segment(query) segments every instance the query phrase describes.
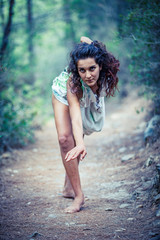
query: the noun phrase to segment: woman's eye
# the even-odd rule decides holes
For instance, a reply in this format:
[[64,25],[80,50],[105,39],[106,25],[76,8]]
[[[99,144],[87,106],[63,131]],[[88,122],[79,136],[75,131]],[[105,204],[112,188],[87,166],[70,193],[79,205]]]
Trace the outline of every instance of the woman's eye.
[[90,71],[94,71],[95,69],[94,65],[93,67],[90,68]]
[[80,72],[83,73],[86,71],[83,69],[79,69]]

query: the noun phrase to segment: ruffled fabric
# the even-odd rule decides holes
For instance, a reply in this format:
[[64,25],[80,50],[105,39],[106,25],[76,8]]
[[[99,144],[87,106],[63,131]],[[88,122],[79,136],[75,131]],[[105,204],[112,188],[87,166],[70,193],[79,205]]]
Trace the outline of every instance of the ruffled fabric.
[[67,82],[69,78],[70,75],[68,74],[67,69],[66,67],[63,72],[57,77],[53,80],[52,89],[52,91],[54,95],[57,99],[58,100],[63,103],[63,104],[68,105],[67,96]]

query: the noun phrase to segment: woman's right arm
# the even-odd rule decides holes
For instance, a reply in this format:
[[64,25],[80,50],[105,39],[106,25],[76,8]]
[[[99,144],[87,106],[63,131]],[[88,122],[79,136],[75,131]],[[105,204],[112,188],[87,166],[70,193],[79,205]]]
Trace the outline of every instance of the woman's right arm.
[[68,161],[72,160],[76,158],[80,155],[80,159],[82,160],[85,156],[87,154],[86,149],[84,144],[83,133],[83,129],[81,113],[79,100],[76,94],[72,93],[70,87],[69,81],[68,80],[67,89],[67,99],[68,99],[70,115],[71,119],[72,127],[73,134],[76,145],[74,148],[69,151],[66,155],[66,161]]

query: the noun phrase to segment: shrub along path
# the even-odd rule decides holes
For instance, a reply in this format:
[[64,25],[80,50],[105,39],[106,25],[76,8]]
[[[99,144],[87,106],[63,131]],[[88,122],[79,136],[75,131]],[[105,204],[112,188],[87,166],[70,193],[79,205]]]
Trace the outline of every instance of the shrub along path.
[[151,204],[151,178],[156,165],[145,167],[146,160],[152,155],[153,159],[158,155],[159,147],[155,145],[151,147],[145,148],[143,141],[143,132],[145,125],[145,121],[144,117],[146,113],[136,114],[135,109],[139,109],[146,104],[144,101],[133,96],[125,99],[122,103],[118,105],[113,101],[107,105],[107,113],[105,126],[101,133],[97,133],[85,138],[88,154],[84,161],[80,163],[80,170],[82,185],[86,199],[85,204],[79,213],[71,214],[66,214],[62,211],[71,203],[72,199],[64,199],[61,194],[64,180],[64,170],[61,161],[55,128],[52,120],[42,131],[37,133],[37,142],[25,149],[13,152],[14,159],[12,163],[6,158],[10,156],[4,154],[1,164],[1,225],[0,240],[25,240],[29,239],[56,240],[94,240],[110,239],[148,240],[157,238],[159,220],[155,216],[156,208],[154,204]]

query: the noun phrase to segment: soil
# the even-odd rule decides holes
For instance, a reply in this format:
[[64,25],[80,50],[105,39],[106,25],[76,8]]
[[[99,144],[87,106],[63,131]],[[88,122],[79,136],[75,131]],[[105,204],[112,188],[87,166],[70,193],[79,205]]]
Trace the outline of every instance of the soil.
[[[12,151],[14,153],[5,153],[1,162],[1,225],[0,240],[29,240],[33,239],[48,240],[101,240],[106,239],[113,240],[146,240],[158,238],[160,223],[159,218],[156,217],[156,206],[153,201],[153,188],[150,180],[154,177],[155,171],[155,165],[154,163],[149,166],[144,165],[149,157],[156,158],[159,154],[160,148],[158,143],[147,147],[144,145],[143,134],[146,123],[146,116],[149,105],[144,100],[134,96],[130,96],[117,104],[116,100],[108,103],[106,107],[107,111],[105,126],[102,132],[85,137],[85,141],[88,153],[86,157],[80,164],[80,171],[82,186],[85,196],[85,203],[80,212],[72,214],[66,214],[63,210],[74,200],[62,198],[62,192],[65,174],[60,155],[56,132],[53,119],[42,130],[37,132],[37,140],[35,144],[31,145],[24,149]],[[145,110],[138,115],[135,111],[144,108]]]

